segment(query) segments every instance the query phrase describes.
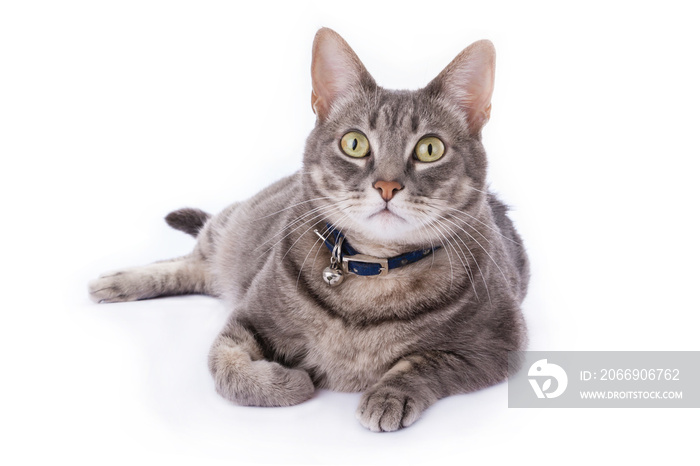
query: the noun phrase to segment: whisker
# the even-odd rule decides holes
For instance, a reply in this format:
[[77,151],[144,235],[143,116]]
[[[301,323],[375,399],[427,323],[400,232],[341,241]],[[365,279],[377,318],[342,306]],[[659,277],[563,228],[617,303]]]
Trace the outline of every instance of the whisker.
[[300,202],[277,211],[270,214],[266,215],[265,216],[253,219],[254,220],[260,220],[282,212],[295,207],[306,203],[315,201],[319,200],[330,199],[333,197],[329,196],[324,196],[326,197],[321,197],[307,200]]
[[[490,292],[485,277],[481,268],[478,261],[469,247],[462,239],[459,235],[455,234],[454,230],[453,230],[443,223],[437,220],[435,221],[441,224],[451,233],[451,237],[456,238],[463,244],[469,253],[473,260],[482,278],[486,291],[490,303],[491,301]],[[475,276],[470,266],[468,271],[471,272],[470,278],[474,287],[475,294],[477,295],[477,299],[479,300],[478,295],[475,288]],[[466,259],[466,253],[465,255],[465,261]],[[461,251],[461,245],[460,248]]]
[[[453,274],[453,266],[449,249],[441,239],[440,238],[440,242],[445,250],[450,264],[450,291],[451,291],[453,284],[454,279]],[[449,242],[439,229],[437,229],[435,225],[429,224],[427,225],[432,228],[449,243]]]
[[[283,233],[295,224],[298,223],[305,218],[319,212],[323,212],[325,213],[335,207],[335,205],[331,205],[329,206],[321,206],[313,209],[299,216],[291,222],[284,226],[276,233],[272,235],[265,241],[257,245],[253,250],[256,250],[263,246],[267,243],[272,240],[277,236]],[[301,225],[307,222],[301,222]]]
[[318,248],[314,257],[314,261],[312,263],[311,268],[313,269],[317,260],[318,255],[323,248],[325,242],[332,233],[333,228],[339,232],[342,232],[342,227],[346,220],[350,219],[350,214],[346,213],[337,222],[336,226],[332,227],[328,226],[326,228],[327,234],[323,237],[323,242]]
[[330,208],[316,215],[311,218],[306,220],[296,227],[290,231],[285,235],[277,241],[262,253],[259,257],[261,257],[272,249],[278,244],[290,235],[307,224],[307,223],[336,211],[342,210],[342,206],[331,206]]
[[[456,253],[460,259],[474,290],[476,298],[480,301],[476,288],[475,283],[475,277],[465,253],[461,246],[457,243],[456,243],[462,253],[461,257],[454,246],[452,246]],[[453,230],[436,219],[435,222],[443,227],[447,231],[451,238],[456,238],[461,240],[462,239],[455,235]],[[475,258],[466,244],[465,246],[477,265],[478,268],[478,263]],[[487,287],[487,296],[489,296],[490,301],[490,296]],[[479,268],[483,280],[483,274]],[[464,257],[464,261],[462,261],[462,255]],[[486,285],[485,279],[484,284]]]
[[[288,249],[280,260],[283,260],[287,255],[293,248],[301,239],[301,238],[313,228],[314,228],[315,224],[313,224],[303,232],[292,244]],[[339,206],[339,210],[343,210],[343,206]],[[323,213],[319,216],[323,216],[327,214],[328,213]],[[317,223],[319,222],[314,222]]]
[[467,187],[473,190],[488,196],[490,193],[486,191],[481,190],[470,185],[467,185]]
[[[475,238],[468,232],[463,228],[457,224],[452,222],[458,228],[472,239],[486,254],[491,260],[497,268],[503,277],[506,283],[509,283],[509,281],[500,267],[495,260],[484,246]],[[439,217],[449,221],[445,218],[438,215]]]
[[[332,232],[331,227],[327,226],[324,233],[321,234],[326,236],[323,237],[323,241],[321,244],[317,249],[315,256],[314,254],[314,259],[312,263],[311,268],[313,270],[319,254],[325,245],[325,241],[327,240],[331,233]],[[342,217],[341,220],[342,221],[345,217]],[[349,214],[345,214],[346,216]]]
[[[500,231],[492,226],[487,224],[475,217],[461,210],[454,208],[448,207],[449,209],[457,212],[467,216],[483,225],[499,235],[505,239],[514,243],[521,246],[521,243],[506,236]],[[465,223],[473,229],[478,232],[475,227],[468,223],[466,220],[454,217]]]
[[[345,221],[350,219],[350,214],[346,213],[338,222],[336,226],[332,227],[341,233],[343,225],[344,227]],[[314,267],[319,253],[322,249],[323,245],[319,247],[314,258],[314,260],[312,264],[312,268]],[[328,233],[324,238],[324,244],[332,232],[332,230],[328,228]]]
[[280,229],[280,233],[281,232],[285,231],[296,223],[308,216],[314,213],[333,206],[333,204],[329,205],[331,206],[327,205],[319,206],[305,212],[294,219],[289,223]]
[[421,230],[419,230],[421,234],[421,236],[425,235],[427,238],[430,244],[433,251],[431,255],[431,265],[430,270],[432,270],[434,264],[435,258],[435,247],[433,242],[432,239],[428,233],[427,226],[426,228],[425,223],[421,218],[417,217],[417,219],[420,223]]
[[[323,236],[323,240],[320,245],[317,251],[312,264],[311,268],[313,271],[318,254],[323,247],[325,242],[332,233],[332,227],[328,224],[321,235]],[[321,239],[322,238],[318,238],[311,247],[304,260],[300,268],[296,283],[296,289],[298,289],[299,280],[303,270],[305,264],[309,256]],[[340,223],[350,215],[345,213],[341,218],[338,223]]]

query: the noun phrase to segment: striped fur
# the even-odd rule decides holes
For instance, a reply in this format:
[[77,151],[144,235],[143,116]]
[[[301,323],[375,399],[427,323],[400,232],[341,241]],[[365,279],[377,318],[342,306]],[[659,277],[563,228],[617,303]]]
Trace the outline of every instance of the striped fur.
[[[310,399],[315,388],[364,392],[356,417],[373,431],[391,431],[413,424],[427,407],[442,397],[476,390],[501,382],[507,377],[507,352],[525,348],[526,336],[520,305],[526,293],[529,276],[527,256],[504,206],[485,186],[487,161],[476,122],[486,121],[451,97],[452,70],[471,66],[490,49],[484,44],[463,55],[424,89],[413,91],[390,91],[377,86],[349,47],[332,31],[323,29],[316,38],[314,58],[316,64],[325,47],[357,68],[340,81],[348,87],[328,96],[315,87],[317,123],[307,142],[302,170],[270,186],[246,202],[236,203],[212,218],[198,210],[181,210],[167,216],[169,224],[198,238],[193,253],[183,258],[103,276],[89,285],[92,298],[101,302],[127,301],[182,293],[203,293],[222,297],[232,309],[231,317],[210,350],[209,365],[218,393],[238,404],[258,406],[288,406]],[[331,256],[312,230],[324,231],[327,222],[337,226],[360,253],[386,257],[440,243],[443,247],[430,258],[394,270],[386,277],[347,276],[341,287],[329,288],[320,277]],[[424,165],[412,157],[413,146],[425,135],[438,135],[448,148],[443,159]],[[364,132],[373,150],[370,157],[355,160],[342,154],[337,141],[349,130]],[[375,213],[386,205],[372,185],[377,180],[397,180],[403,187],[389,203],[394,213]]]

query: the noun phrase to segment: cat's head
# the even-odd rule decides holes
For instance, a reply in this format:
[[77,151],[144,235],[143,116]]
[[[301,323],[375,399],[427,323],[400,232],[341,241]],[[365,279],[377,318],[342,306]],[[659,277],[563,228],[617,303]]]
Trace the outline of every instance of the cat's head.
[[304,179],[307,195],[316,199],[317,211],[342,231],[361,236],[380,243],[420,243],[437,242],[455,228],[450,222],[457,209],[463,211],[483,200],[487,163],[480,136],[481,128],[489,120],[494,79],[495,51],[490,41],[479,41],[466,48],[425,88],[415,91],[396,91],[380,88],[347,43],[334,31],[324,28],[317,33],[313,47],[312,72],[312,107],[317,116],[317,123],[307,141],[304,159]]

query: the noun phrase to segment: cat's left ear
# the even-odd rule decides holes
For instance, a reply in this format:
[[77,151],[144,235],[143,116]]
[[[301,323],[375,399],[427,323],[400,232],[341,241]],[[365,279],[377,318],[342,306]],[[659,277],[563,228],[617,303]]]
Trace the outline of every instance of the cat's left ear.
[[456,104],[466,113],[470,134],[478,134],[490,117],[491,105],[491,98],[493,93],[495,72],[495,48],[489,40],[481,40],[472,44],[460,53],[426,88],[429,92],[440,93]]
[[375,82],[355,53],[340,35],[328,28],[322,28],[317,32],[313,45],[311,70],[312,76],[312,97],[311,101],[313,110],[321,120],[325,119],[329,114],[333,104],[337,99],[349,93],[361,86],[368,87],[376,86]]

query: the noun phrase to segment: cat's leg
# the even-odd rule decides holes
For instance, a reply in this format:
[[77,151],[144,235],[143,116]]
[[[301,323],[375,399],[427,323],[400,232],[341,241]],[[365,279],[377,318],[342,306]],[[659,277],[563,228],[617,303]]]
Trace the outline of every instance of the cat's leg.
[[436,351],[406,356],[397,363],[375,384],[364,393],[355,415],[362,425],[375,432],[394,431],[411,425],[419,418],[422,412],[439,399],[451,395],[470,392],[498,383],[506,378],[507,368],[505,361],[487,361],[482,357],[461,355],[454,352],[445,352]]
[[213,376],[217,392],[225,398],[240,405],[251,406],[289,406],[298,404],[311,398],[314,392],[314,385],[308,373],[298,369],[291,369],[264,359],[262,349],[249,329],[232,317],[227,325],[214,342],[209,355],[209,368]]
[[159,262],[144,266],[125,269],[105,274],[89,283],[90,298],[96,302],[102,303],[132,301],[165,296],[198,293],[208,293],[206,263],[202,260],[189,255],[180,258]]

